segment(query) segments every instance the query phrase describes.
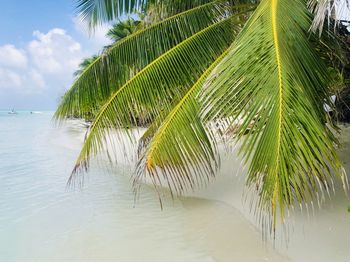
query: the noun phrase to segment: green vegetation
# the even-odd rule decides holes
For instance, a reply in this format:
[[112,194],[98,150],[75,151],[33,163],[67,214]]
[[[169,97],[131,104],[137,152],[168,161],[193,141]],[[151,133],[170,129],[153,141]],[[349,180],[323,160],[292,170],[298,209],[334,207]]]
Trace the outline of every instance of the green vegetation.
[[[110,128],[129,130],[136,125],[138,119],[147,117],[150,126],[139,142],[138,159],[134,184],[136,188],[146,178],[151,179],[156,187],[162,184],[168,186],[173,194],[180,195],[187,191],[206,185],[217,174],[220,164],[217,146],[219,141],[239,141],[241,156],[249,167],[246,184],[256,195],[256,211],[263,226],[275,229],[278,215],[283,222],[285,212],[296,203],[305,203],[323,195],[331,186],[333,178],[343,176],[342,164],[336,152],[338,142],[335,133],[337,128],[324,109],[324,103],[332,106],[330,99],[334,78],[325,62],[334,51],[326,41],[337,41],[326,32],[322,38],[309,32],[313,20],[304,0],[273,0],[251,1],[216,0],[174,1],[167,0],[131,1],[105,0],[98,2],[90,0],[79,0],[78,9],[82,17],[87,19],[91,27],[103,22],[113,21],[123,13],[141,12],[144,17],[141,29],[134,31],[124,31],[123,38],[108,48],[81,73],[63,99],[54,117],[59,120],[73,115],[83,117],[88,112],[97,112],[73,171],[70,182],[88,168],[90,158],[98,153],[110,136]],[[130,19],[126,24],[133,28],[134,22]]]
[[94,55],[92,57],[86,58],[79,64],[79,68],[74,74],[74,76],[79,77],[86,69],[87,68],[95,62],[99,57],[100,56]]
[[107,32],[107,36],[115,43],[124,38],[130,35],[138,30],[139,27],[140,29],[142,25],[141,21],[135,20],[131,18],[126,19],[128,20],[123,21],[119,21],[119,23],[114,24],[112,28]]

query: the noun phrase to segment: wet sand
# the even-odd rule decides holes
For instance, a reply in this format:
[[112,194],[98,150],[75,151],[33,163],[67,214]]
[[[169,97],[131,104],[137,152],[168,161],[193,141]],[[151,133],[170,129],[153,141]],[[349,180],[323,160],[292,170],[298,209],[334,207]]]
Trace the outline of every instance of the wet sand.
[[[345,194],[340,181],[335,183],[336,193],[332,194],[330,199],[325,199],[321,204],[321,209],[317,206],[308,210],[297,207],[290,215],[285,226],[279,225],[277,232],[276,239],[262,239],[262,233],[249,207],[249,199],[250,193],[245,191],[244,182],[246,171],[239,158],[236,154],[237,150],[226,151],[222,150],[222,165],[220,171],[215,180],[206,189],[198,190],[194,193],[188,193],[186,197],[181,198],[181,203],[188,211],[191,231],[183,230],[188,240],[193,241],[195,236],[202,235],[200,243],[205,246],[206,250],[215,261],[334,261],[350,261],[350,215],[347,211],[347,207],[350,203],[350,198]],[[343,147],[338,150],[343,162],[349,177],[350,171],[350,127],[343,126],[340,139]],[[121,154],[117,158],[122,159]]]
[[[280,225],[277,233],[276,242],[268,241],[269,246],[274,245],[276,252],[291,261],[350,261],[350,213],[347,212],[347,206],[350,205],[350,199],[345,193],[340,182],[335,183],[336,193],[331,195],[331,199],[327,199],[321,204],[321,208],[316,207],[308,211],[296,208],[295,212],[291,213],[287,223],[289,229],[288,233],[284,232]],[[194,193],[193,196],[213,200],[219,201],[224,204],[228,208],[232,208],[258,229],[254,215],[250,211],[248,201],[243,202],[244,182],[244,169],[234,152],[223,155],[222,166],[220,173],[212,184],[207,189]],[[342,148],[338,151],[344,163],[349,178],[350,172],[350,127],[342,127],[341,140]]]

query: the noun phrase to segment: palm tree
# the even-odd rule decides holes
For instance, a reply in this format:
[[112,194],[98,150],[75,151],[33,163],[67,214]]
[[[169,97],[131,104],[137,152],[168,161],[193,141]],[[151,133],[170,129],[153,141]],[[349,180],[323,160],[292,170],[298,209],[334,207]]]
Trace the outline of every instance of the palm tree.
[[[142,22],[138,20],[134,20],[133,18],[128,18],[128,19],[121,21],[119,21],[112,26],[108,31],[106,35],[108,37],[115,43],[119,41],[128,36],[136,31],[140,28]],[[91,57],[85,58],[82,61],[79,65],[79,69],[78,70],[74,72],[74,76],[78,77],[91,65],[102,55],[92,55]],[[107,49],[111,46],[106,46],[102,49]]]
[[79,68],[78,70],[74,72],[74,76],[78,77],[91,65],[97,60],[99,56],[97,55],[93,55],[93,56],[83,59],[81,63],[79,64]]
[[141,24],[141,21],[133,19],[134,18],[129,18],[123,21],[120,21],[112,26],[112,27],[107,33],[107,35],[114,43],[128,36],[133,33],[138,29]]
[[[144,24],[143,20],[135,20],[129,17],[127,20],[116,22],[112,27],[107,33],[106,35],[112,40],[114,44],[119,41],[131,34],[141,29]],[[99,59],[104,55],[105,50],[107,50],[112,46],[110,45],[103,47],[101,54],[97,55],[93,55],[90,57],[83,59],[79,66],[78,70],[74,71],[74,76],[78,77]],[[88,104],[85,104],[84,113],[81,117],[90,122],[93,120],[94,116],[97,112],[96,113],[96,108]],[[149,116],[145,114],[143,117],[134,121],[134,125],[144,125],[147,123]],[[77,117],[77,112],[70,116]],[[101,105],[101,101],[98,101],[99,105]]]
[[[161,7],[162,19],[114,44],[81,74],[64,97],[55,114],[55,119],[63,119],[74,112],[83,116],[86,105],[94,105],[98,112],[90,129],[69,182],[88,169],[90,158],[100,152],[104,144],[110,138],[110,128],[129,130],[133,124],[130,117],[137,118],[146,112],[152,116],[152,123],[139,142],[138,158],[134,184],[138,185],[146,178],[151,179],[155,187],[166,185],[172,193],[180,195],[187,191],[207,184],[215,175],[219,167],[218,140],[233,138],[240,143],[240,153],[249,168],[246,183],[257,195],[256,207],[261,223],[275,230],[278,215],[283,220],[285,212],[296,203],[306,203],[322,196],[331,186],[334,177],[345,179],[341,162],[336,152],[338,142],[334,132],[336,128],[324,110],[324,103],[331,105],[329,84],[331,80],[325,64],[314,45],[316,36],[308,32],[313,20],[304,0],[264,0],[260,1],[208,0],[183,1],[157,0],[105,0],[97,2],[93,0],[79,0],[78,10],[89,22],[92,27],[102,22],[113,20],[123,13],[129,13],[135,10],[145,10],[155,2]],[[103,100],[102,107],[98,102]]]

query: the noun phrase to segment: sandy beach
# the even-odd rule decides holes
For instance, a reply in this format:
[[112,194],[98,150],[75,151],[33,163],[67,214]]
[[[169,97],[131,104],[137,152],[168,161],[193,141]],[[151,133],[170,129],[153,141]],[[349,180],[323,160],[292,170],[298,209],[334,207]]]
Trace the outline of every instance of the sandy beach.
[[[331,199],[327,198],[321,205],[321,208],[315,207],[309,210],[296,208],[294,213],[291,213],[287,223],[289,230],[287,234],[280,225],[277,235],[275,244],[275,251],[283,256],[283,260],[290,261],[350,261],[350,215],[347,211],[347,207],[350,203],[349,197],[345,195],[341,182],[335,183],[336,193],[331,195]],[[243,198],[244,186],[244,168],[233,151],[232,153],[225,153],[222,162],[222,168],[215,182],[206,189],[195,193],[194,196],[207,199],[218,201],[233,209],[253,225],[256,226],[255,218],[249,208],[249,201],[244,202]],[[349,177],[350,171],[350,127],[342,126],[340,139],[342,147],[339,151],[340,156],[344,162],[344,166]],[[270,240],[269,246],[273,244]]]
[[[188,211],[191,216],[190,221],[196,221],[200,218],[201,223],[191,224],[191,234],[195,234],[203,225],[203,220],[208,225],[206,235],[202,237],[202,242],[215,261],[232,261],[233,255],[239,261],[345,261],[350,261],[350,215],[347,211],[347,207],[350,203],[350,199],[344,192],[341,181],[335,181],[335,192],[331,192],[330,198],[326,197],[319,208],[316,203],[314,208],[296,207],[294,211],[290,213],[285,225],[278,225],[275,242],[272,238],[263,241],[262,233],[250,208],[249,203],[250,192],[247,192],[244,186],[246,170],[237,154],[237,147],[230,150],[221,149],[222,166],[216,178],[207,188],[190,193],[181,198],[181,203]],[[342,146],[338,151],[344,163],[344,167],[349,177],[350,171],[350,126],[341,126],[340,141]],[[142,134],[144,130],[139,130],[134,132],[136,137]],[[131,152],[133,147],[125,139],[124,141]],[[123,155],[117,150],[117,159],[123,159]],[[130,156],[129,161],[125,161],[125,165],[133,163]]]

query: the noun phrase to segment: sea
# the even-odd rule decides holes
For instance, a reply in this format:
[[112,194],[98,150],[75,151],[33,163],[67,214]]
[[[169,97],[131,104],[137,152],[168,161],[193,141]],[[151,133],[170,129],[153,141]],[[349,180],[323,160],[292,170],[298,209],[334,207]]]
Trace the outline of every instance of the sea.
[[[116,163],[112,168],[102,156],[98,161],[93,161],[81,187],[67,187],[67,182],[82,145],[87,130],[84,122],[77,120],[69,120],[59,125],[52,120],[53,112],[38,112],[20,111],[15,115],[3,110],[0,114],[0,262],[59,262],[172,261],[192,261],[196,262],[223,261],[350,261],[350,213],[345,212],[349,198],[340,194],[338,203],[326,201],[325,208],[310,215],[298,211],[287,241],[283,240],[279,241],[263,238],[261,232],[249,215],[249,211],[241,200],[243,190],[244,178],[236,179],[237,175],[228,164],[223,164],[223,173],[235,173],[233,178],[222,175],[210,188],[188,197],[174,198],[166,198],[161,209],[158,196],[151,186],[144,185],[136,202],[132,186],[133,160]],[[347,158],[347,152],[343,153],[342,157]],[[240,186],[232,184],[236,181]]]

